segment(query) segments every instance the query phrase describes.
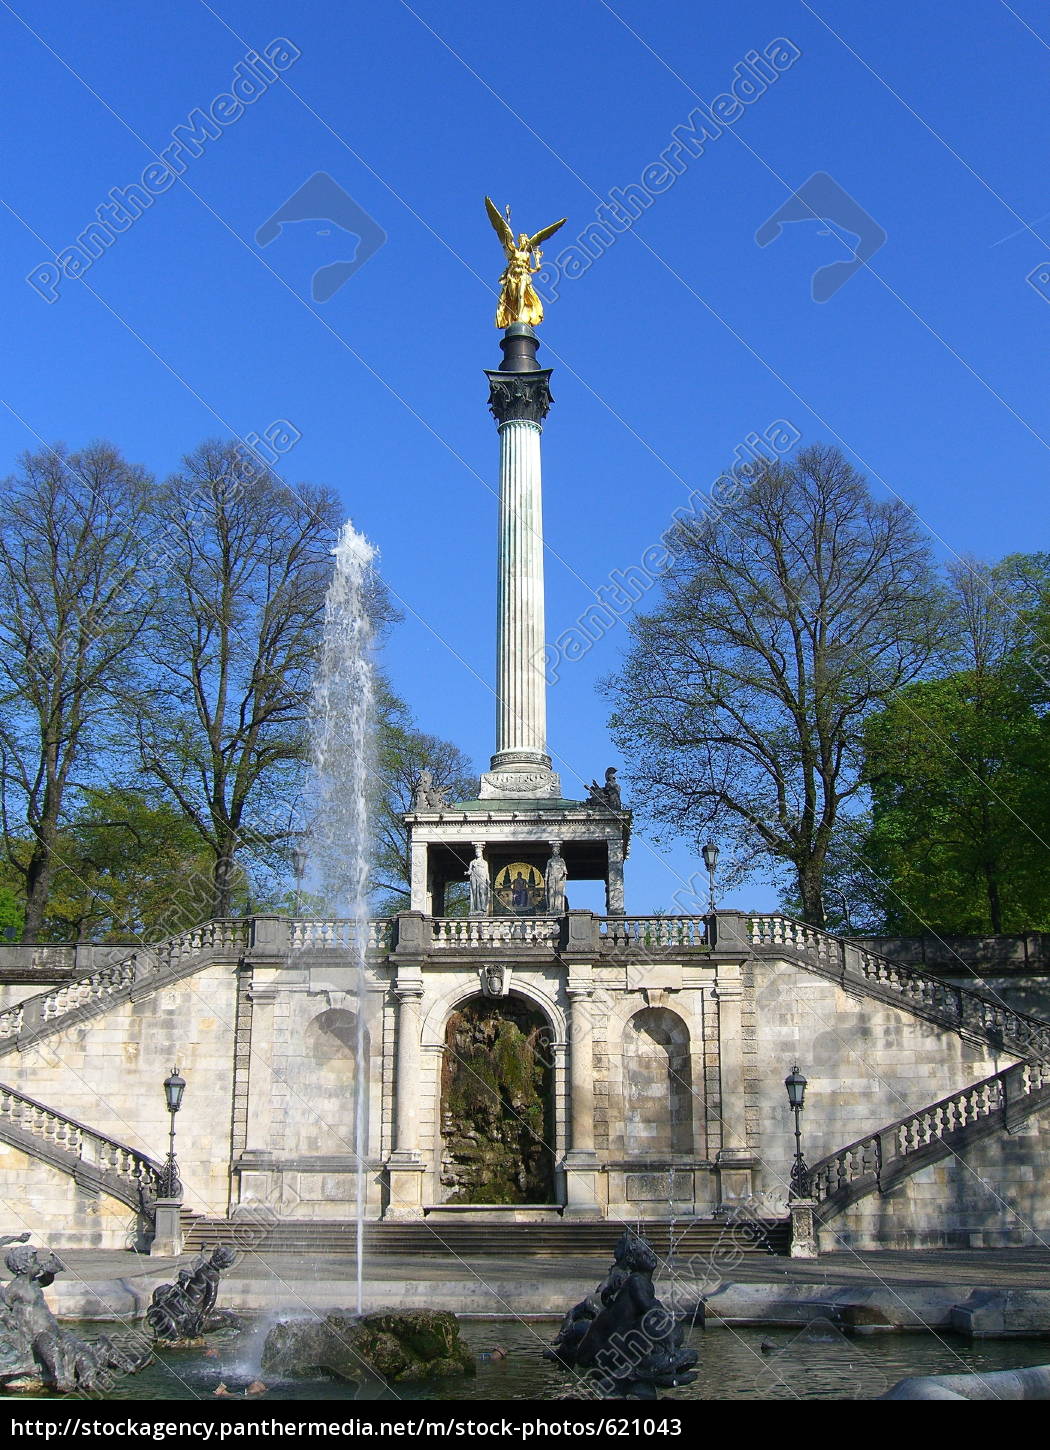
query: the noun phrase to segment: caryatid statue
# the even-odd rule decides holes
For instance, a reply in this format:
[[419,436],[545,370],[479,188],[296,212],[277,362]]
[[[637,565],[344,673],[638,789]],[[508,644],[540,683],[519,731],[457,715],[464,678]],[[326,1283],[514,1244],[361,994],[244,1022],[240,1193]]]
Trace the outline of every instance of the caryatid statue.
[[566,894],[567,866],[560,852],[561,842],[555,841],[551,843],[552,853],[547,863],[545,874],[545,883],[548,914],[562,916],[566,909]]
[[542,303],[532,284],[531,276],[539,271],[542,254],[538,249],[539,245],[563,226],[567,218],[563,218],[531,236],[523,232],[515,238],[510,225],[510,206],[503,216],[490,198],[486,196],[485,203],[490,220],[502,244],[508,263],[499,280],[501,288],[495,319],[497,328],[505,329],[515,323],[537,326],[543,319]]
[[490,912],[491,898],[491,889],[488,865],[484,858],[483,852],[484,848],[483,843],[475,843],[476,856],[471,862],[467,874],[469,881],[470,902],[469,911],[470,916],[488,916]]

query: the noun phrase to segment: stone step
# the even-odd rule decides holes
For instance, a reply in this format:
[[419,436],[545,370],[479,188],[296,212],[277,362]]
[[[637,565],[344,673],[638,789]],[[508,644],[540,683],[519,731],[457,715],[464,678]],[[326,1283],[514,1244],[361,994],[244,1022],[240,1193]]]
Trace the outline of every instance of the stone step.
[[[605,1221],[546,1224],[512,1223],[505,1224],[429,1223],[424,1221],[410,1224],[369,1223],[365,1226],[364,1241],[366,1255],[426,1255],[432,1257],[609,1256],[626,1225]],[[201,1250],[222,1242],[271,1253],[355,1254],[357,1225],[348,1221],[285,1222],[267,1228],[253,1226],[250,1220],[197,1219],[187,1231],[187,1250]],[[763,1256],[788,1253],[788,1221],[734,1222],[719,1218],[687,1221],[642,1223],[639,1227],[660,1257],[666,1257],[673,1237],[675,1258],[717,1252]]]

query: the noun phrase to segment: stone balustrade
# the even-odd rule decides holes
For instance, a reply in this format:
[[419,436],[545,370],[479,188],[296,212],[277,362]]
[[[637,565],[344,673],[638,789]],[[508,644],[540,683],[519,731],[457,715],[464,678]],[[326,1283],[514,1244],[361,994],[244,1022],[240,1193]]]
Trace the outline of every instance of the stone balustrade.
[[358,945],[363,931],[366,950],[388,951],[393,941],[393,923],[389,917],[359,921],[355,919],[331,919],[293,918],[289,924],[289,945],[291,950],[333,949],[352,950]]
[[802,951],[842,979],[866,983],[898,997],[920,1013],[927,1012],[938,1019],[988,1040],[997,1041],[1030,1058],[1050,1061],[1050,1025],[987,996],[912,967],[903,966],[857,944],[780,914],[746,917],[749,938],[754,946]]
[[702,917],[679,916],[624,916],[597,919],[601,945],[604,950],[640,950],[689,948],[694,949],[708,949],[711,943],[707,919]]
[[201,924],[160,942],[139,948],[70,982],[28,998],[0,1014],[0,1044],[7,1051],[19,1037],[46,1029],[53,1029],[74,1016],[101,1006],[105,1001],[154,978],[160,980],[206,954],[240,955],[248,941],[248,923],[243,919],[215,919]]
[[562,929],[562,917],[479,917],[439,918],[427,918],[430,925],[429,948],[437,950],[450,949],[509,948],[536,947],[551,950],[560,944]]
[[1019,1117],[1034,1107],[1033,1098],[1050,1088],[1050,1065],[1025,1061],[962,1089],[844,1147],[816,1162],[807,1172],[807,1196],[824,1208],[817,1213],[823,1222],[852,1198],[886,1185],[884,1181],[891,1173],[898,1177],[909,1168],[908,1159],[982,1121],[1005,1117],[1009,1109]]

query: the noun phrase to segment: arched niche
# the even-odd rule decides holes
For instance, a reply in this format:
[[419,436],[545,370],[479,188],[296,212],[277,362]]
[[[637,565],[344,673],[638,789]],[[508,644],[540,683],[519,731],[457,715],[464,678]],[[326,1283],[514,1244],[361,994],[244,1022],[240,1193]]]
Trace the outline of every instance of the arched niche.
[[[294,1075],[288,1086],[297,1100],[294,1130],[285,1148],[292,1156],[349,1155],[357,1150],[356,1117],[359,1094],[364,1093],[364,1108],[367,1115],[370,1044],[367,1029],[360,1028],[357,1012],[333,1006],[311,1018],[303,1034],[301,1051],[296,1055]],[[369,1125],[365,1119],[362,1150],[368,1152]]]
[[547,1016],[527,998],[513,992],[502,998],[486,998],[478,993],[456,1004],[446,1022],[440,1093],[441,1195],[443,1202],[469,1204],[542,1204],[554,1202],[554,1111],[553,1032]]
[[664,1157],[670,1154],[690,1154],[693,1150],[693,1091],[689,1028],[680,1016],[665,1007],[638,1010],[624,1026],[623,1043],[624,1146],[628,1157]]

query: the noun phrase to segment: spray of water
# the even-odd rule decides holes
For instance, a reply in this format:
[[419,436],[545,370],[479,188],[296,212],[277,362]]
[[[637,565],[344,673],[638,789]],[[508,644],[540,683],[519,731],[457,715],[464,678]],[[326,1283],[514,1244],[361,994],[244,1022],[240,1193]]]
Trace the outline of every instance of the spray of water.
[[374,547],[347,521],[338,537],[333,578],[327,596],[323,644],[314,686],[312,738],[313,781],[310,842],[313,870],[330,915],[353,920],[353,982],[357,1021],[355,1111],[357,1312],[363,1312],[363,1233],[366,1180],[368,1085],[365,1020],[366,994],[365,972],[368,912],[369,858],[368,787],[373,774],[375,677],[372,657],[373,631],[368,607],[370,574],[375,556]]

